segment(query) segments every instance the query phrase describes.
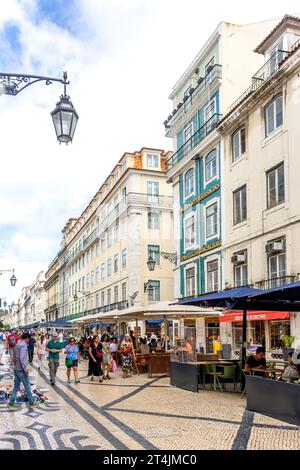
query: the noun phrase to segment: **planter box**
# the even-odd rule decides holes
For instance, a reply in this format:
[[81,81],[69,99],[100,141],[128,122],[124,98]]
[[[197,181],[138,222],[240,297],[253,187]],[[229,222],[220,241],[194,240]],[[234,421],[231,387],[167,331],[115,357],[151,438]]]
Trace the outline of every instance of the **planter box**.
[[247,404],[246,410],[255,412],[295,425],[300,425],[300,384],[287,383],[260,377],[247,375],[246,378]]
[[177,362],[170,362],[170,376],[171,380],[170,381],[171,385],[176,387],[194,392],[199,392],[199,370],[197,365],[183,363]]

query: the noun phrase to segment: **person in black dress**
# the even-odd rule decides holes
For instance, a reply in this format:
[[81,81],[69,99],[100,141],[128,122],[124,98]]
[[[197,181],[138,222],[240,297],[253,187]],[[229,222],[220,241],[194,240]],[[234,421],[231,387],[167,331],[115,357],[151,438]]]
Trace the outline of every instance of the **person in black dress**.
[[93,337],[93,341],[90,343],[89,350],[89,363],[88,376],[91,376],[91,380],[93,380],[94,376],[99,378],[99,382],[103,382],[102,374],[102,370],[101,366],[103,358],[102,345],[100,341],[99,343],[99,338],[97,335]]

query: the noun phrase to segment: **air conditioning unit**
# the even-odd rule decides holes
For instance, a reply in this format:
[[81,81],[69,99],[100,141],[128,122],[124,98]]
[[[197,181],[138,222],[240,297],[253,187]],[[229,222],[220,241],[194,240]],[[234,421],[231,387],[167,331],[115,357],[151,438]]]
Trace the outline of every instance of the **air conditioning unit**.
[[283,245],[283,241],[276,241],[269,243],[267,246],[267,252],[269,253],[283,251],[284,247]]
[[234,263],[242,263],[246,261],[246,254],[244,253],[239,253],[241,254],[236,254],[231,257],[231,262]]

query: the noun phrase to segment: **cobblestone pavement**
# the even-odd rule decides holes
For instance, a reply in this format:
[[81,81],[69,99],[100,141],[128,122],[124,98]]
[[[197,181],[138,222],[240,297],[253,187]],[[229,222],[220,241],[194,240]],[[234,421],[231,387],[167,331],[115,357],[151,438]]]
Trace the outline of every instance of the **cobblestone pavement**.
[[[149,379],[146,374],[123,379],[120,372],[113,374],[112,380],[101,384],[86,377],[87,371],[87,361],[81,362],[79,370],[81,384],[67,384],[64,364],[62,357],[55,388],[50,386],[47,367],[39,373],[35,362],[30,372],[31,382],[46,389],[45,393],[49,399],[47,403],[31,410],[24,404],[18,406],[18,410],[10,412],[5,404],[0,404],[0,449],[100,449],[104,450],[117,449],[161,449],[165,450],[186,449],[300,449],[300,428],[260,415],[245,411],[245,398],[239,394],[202,391],[198,394],[171,387],[167,377]],[[0,374],[2,387],[12,383],[13,377],[6,355],[0,356]]]

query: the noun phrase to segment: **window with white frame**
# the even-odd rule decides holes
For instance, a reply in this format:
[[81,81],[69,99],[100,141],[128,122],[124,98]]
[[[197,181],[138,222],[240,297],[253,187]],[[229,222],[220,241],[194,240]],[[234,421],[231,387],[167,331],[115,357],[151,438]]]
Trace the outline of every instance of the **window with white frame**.
[[184,224],[184,231],[185,249],[187,249],[193,247],[195,243],[195,215],[193,214],[185,219]]
[[148,258],[152,257],[152,258],[155,262],[156,265],[160,265],[160,246],[158,245],[148,245]]
[[114,303],[117,303],[118,301],[118,286],[114,286]]
[[103,291],[101,291],[101,306],[104,306],[105,304],[105,292]]
[[192,85],[188,85],[190,86],[184,91],[184,100],[183,98],[184,104],[184,109],[187,110],[192,104],[192,94],[190,92]]
[[158,203],[159,201],[159,182],[153,181],[147,181],[147,195],[148,202],[153,203]]
[[107,276],[109,277],[111,274],[111,259],[110,257],[107,261]]
[[127,252],[126,248],[122,250],[122,270],[126,269],[127,263]]
[[212,260],[214,261],[207,262],[207,292],[214,292],[219,290],[219,268],[218,264],[219,264],[218,260]]
[[160,301],[160,281],[151,280],[149,283],[148,290],[148,301]]
[[267,286],[271,288],[278,286],[285,283],[286,269],[286,245],[285,238],[283,237],[267,244],[268,271],[268,276],[271,281],[271,285]]
[[237,287],[246,286],[248,283],[248,276],[247,255],[247,251],[245,250],[243,251],[237,252],[233,254],[232,259],[234,275],[234,286]]
[[205,177],[206,183],[215,177],[216,177],[217,173],[217,153],[216,149],[214,149],[206,156],[205,161]]
[[107,291],[107,304],[110,305],[111,303],[111,289],[110,287]]
[[96,305],[95,306],[97,309],[99,306],[99,295],[100,294],[96,293],[95,300]]
[[125,281],[123,284],[122,282],[122,301],[125,301],[127,298],[127,285]]
[[213,56],[207,64],[206,63],[205,70],[205,79],[206,83],[205,84],[206,86],[210,84],[213,80],[213,71],[215,63],[215,59]]
[[265,110],[265,133],[266,137],[267,137],[283,124],[283,95],[279,93],[272,101],[266,105]]
[[148,214],[148,230],[159,230],[160,228],[160,216],[158,212],[149,211]]
[[152,168],[158,168],[159,166],[159,156],[154,154],[147,154],[147,167]]
[[125,160],[122,164],[122,173],[126,173],[125,172],[127,168],[127,160]]
[[234,132],[232,136],[232,160],[234,161],[236,160],[246,152],[246,143],[245,126],[242,126]]
[[192,142],[193,128],[193,124],[191,123],[185,128],[184,133],[184,141],[186,144],[186,151],[190,150],[192,147]]
[[116,244],[119,238],[119,223],[117,220],[114,227],[114,241]]
[[185,270],[185,288],[186,286],[185,293],[186,297],[190,297],[195,295],[195,267],[190,267]]
[[122,202],[122,207],[125,207],[126,203],[127,191],[126,187],[123,187],[122,190],[121,194]]
[[247,219],[247,196],[246,185],[244,185],[244,186],[240,188],[233,192],[233,221],[234,225],[238,224]]
[[284,202],[285,198],[285,192],[284,169],[284,163],[282,162],[277,166],[273,168],[267,172],[267,208],[271,208],[275,206]]
[[218,206],[217,202],[216,202],[206,207],[206,238],[209,238],[215,235],[217,235],[218,231]]
[[214,121],[213,117],[216,113],[216,99],[214,98],[206,107],[204,111],[204,118],[205,130],[205,134],[208,134],[212,129],[214,124],[216,124],[212,121]]
[[105,274],[105,266],[103,262],[101,265],[101,280],[104,280]]
[[117,273],[118,271],[118,267],[119,257],[117,253],[114,257],[114,273]]
[[185,173],[184,179],[185,197],[186,198],[193,194],[194,192],[194,170],[195,169],[191,168]]

